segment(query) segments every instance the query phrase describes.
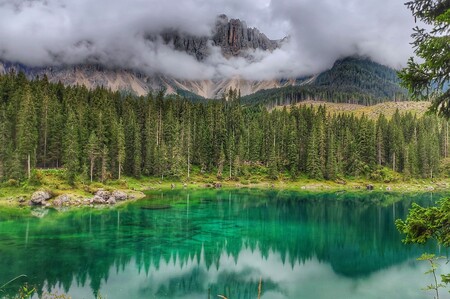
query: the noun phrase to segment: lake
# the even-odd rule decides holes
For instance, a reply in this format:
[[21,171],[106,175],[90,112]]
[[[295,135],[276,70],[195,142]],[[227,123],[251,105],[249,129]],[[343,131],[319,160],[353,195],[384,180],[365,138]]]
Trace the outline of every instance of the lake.
[[[12,278],[25,273],[29,283],[39,291],[34,298],[50,293],[67,293],[73,298],[94,298],[98,294],[109,299],[122,298],[217,298],[221,294],[231,299],[248,298],[257,299],[260,280],[262,289],[261,298],[403,298],[433,298],[433,294],[420,289],[432,281],[431,276],[423,274],[428,268],[427,263],[414,260],[425,251],[436,252],[440,249],[432,244],[420,247],[403,245],[394,224],[395,219],[404,218],[413,201],[429,206],[442,196],[431,194],[410,196],[391,193],[316,193],[284,192],[240,189],[242,190],[210,190],[151,192],[146,199],[113,208],[59,211],[51,210],[7,209],[0,212],[0,285]],[[25,280],[19,279],[0,294],[5,297],[15,292]],[[448,291],[442,291],[441,298],[448,298]],[[449,267],[444,265],[442,270],[450,272]]]

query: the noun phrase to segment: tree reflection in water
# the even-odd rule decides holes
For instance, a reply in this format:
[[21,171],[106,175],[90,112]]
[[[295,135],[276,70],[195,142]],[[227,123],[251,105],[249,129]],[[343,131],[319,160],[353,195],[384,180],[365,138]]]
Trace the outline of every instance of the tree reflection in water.
[[[40,294],[59,290],[70,294],[75,298],[89,298],[100,292],[110,298],[206,298],[209,290],[213,299],[218,293],[233,298],[257,298],[259,278],[263,277],[263,298],[357,298],[377,298],[366,293],[372,287],[392,298],[400,291],[402,298],[416,298],[418,286],[424,285],[422,272],[412,260],[424,250],[403,245],[394,225],[395,218],[404,217],[412,201],[431,202],[429,196],[406,197],[401,201],[391,204],[395,199],[393,193],[324,194],[245,190],[224,191],[203,190],[199,191],[174,191],[151,194],[149,199],[113,209],[58,212],[52,211],[42,218],[9,211],[0,212],[0,282],[25,273],[30,284],[36,286]],[[148,208],[161,203],[170,205],[170,209],[159,210]],[[389,278],[396,284],[391,288],[378,284]],[[21,282],[17,282],[6,291],[13,292]],[[429,245],[428,251],[434,251],[434,247]],[[405,297],[412,287],[414,292]]]

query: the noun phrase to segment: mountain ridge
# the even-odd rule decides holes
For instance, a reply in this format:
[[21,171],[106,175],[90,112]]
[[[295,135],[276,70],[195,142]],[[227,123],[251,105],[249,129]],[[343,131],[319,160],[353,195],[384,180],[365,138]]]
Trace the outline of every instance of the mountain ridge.
[[[308,99],[331,100],[342,102],[364,103],[369,104],[394,98],[398,95],[402,100],[407,91],[399,87],[399,80],[394,70],[363,57],[347,57],[339,60],[328,70],[300,78],[292,78],[260,80],[250,80],[237,75],[226,77],[198,80],[180,79],[163,73],[146,74],[136,70],[98,64],[61,65],[42,67],[31,67],[18,63],[0,61],[0,75],[11,71],[22,72],[30,79],[37,77],[47,76],[50,82],[60,82],[67,86],[83,85],[90,89],[102,86],[113,91],[127,92],[140,96],[162,89],[168,94],[181,94],[210,99],[219,99],[231,88],[240,90],[244,103],[284,104]],[[146,39],[153,40],[160,39],[173,50],[185,53],[200,62],[209,58],[214,47],[219,47],[224,59],[243,59],[249,63],[255,62],[254,51],[271,52],[281,47],[285,40],[272,40],[255,28],[248,28],[245,22],[238,19],[229,19],[224,15],[219,15],[210,36],[194,36],[170,28],[158,34],[149,34]]]

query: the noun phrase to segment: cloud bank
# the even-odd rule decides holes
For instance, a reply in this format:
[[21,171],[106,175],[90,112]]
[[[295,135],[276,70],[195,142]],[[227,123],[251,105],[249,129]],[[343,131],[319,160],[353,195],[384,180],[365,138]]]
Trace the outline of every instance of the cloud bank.
[[[410,37],[413,19],[401,0],[237,0],[168,0],[164,1],[146,0],[0,0],[0,59],[32,66],[47,66],[96,63],[111,67],[120,67],[137,70],[146,74],[161,73],[181,79],[206,79],[239,76],[249,79],[265,79],[295,77],[313,74],[331,67],[335,60],[346,56],[355,55],[367,56],[378,62],[397,68],[404,66],[408,57],[412,55]],[[279,39],[289,35],[289,40],[281,48],[269,53],[258,51],[250,54],[256,59],[252,63],[243,58],[224,59],[219,49],[210,46],[211,55],[202,62],[163,43],[161,39],[149,40],[145,36],[158,33],[166,29],[174,29],[191,35],[202,36],[211,35],[216,16],[223,13],[232,18],[244,19],[249,27],[256,27],[270,38]]]

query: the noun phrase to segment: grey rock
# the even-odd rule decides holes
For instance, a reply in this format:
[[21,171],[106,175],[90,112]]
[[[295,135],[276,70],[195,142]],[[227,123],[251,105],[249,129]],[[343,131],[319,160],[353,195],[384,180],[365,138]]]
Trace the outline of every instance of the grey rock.
[[31,204],[34,205],[42,205],[44,204],[46,200],[50,199],[52,197],[50,193],[46,191],[37,191],[33,193],[31,197]]
[[112,196],[107,200],[107,204],[113,205],[116,204],[116,200],[114,196]]
[[[105,204],[107,200],[106,201],[103,197],[96,195],[92,198],[91,203],[98,204]],[[109,200],[109,197],[108,198]]]
[[68,195],[64,194],[57,197],[53,200],[53,205],[57,207],[60,207],[69,203],[70,201],[70,197]]
[[[173,29],[163,31],[160,35],[165,44],[173,46],[175,50],[182,51],[194,57],[201,62],[211,54],[211,50],[208,46],[209,42],[213,46],[220,48],[224,56],[228,58],[237,56],[251,59],[251,50],[273,51],[281,46],[281,41],[277,40],[271,40],[265,35],[255,28],[248,28],[245,22],[238,19],[230,19],[225,15],[218,16],[212,36],[195,36],[181,33]],[[158,39],[154,34],[146,36],[148,40],[155,41]]]
[[374,186],[372,184],[368,184],[366,187],[367,190],[374,190]]
[[98,190],[95,194],[95,196],[100,197],[105,201],[107,201],[111,195],[112,194],[108,191],[106,191],[102,189]]
[[114,200],[121,201],[126,200],[128,197],[126,193],[122,191],[118,190],[114,190],[116,191],[113,191],[111,195],[116,199]]
[[212,39],[214,46],[218,46],[221,48],[222,52],[225,57],[238,56],[249,58],[247,50],[254,50],[273,51],[281,45],[280,41],[271,40],[257,29],[255,28],[248,28],[245,22],[235,19],[228,20],[227,15],[220,15],[216,23],[215,33]]

